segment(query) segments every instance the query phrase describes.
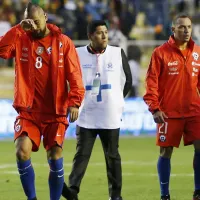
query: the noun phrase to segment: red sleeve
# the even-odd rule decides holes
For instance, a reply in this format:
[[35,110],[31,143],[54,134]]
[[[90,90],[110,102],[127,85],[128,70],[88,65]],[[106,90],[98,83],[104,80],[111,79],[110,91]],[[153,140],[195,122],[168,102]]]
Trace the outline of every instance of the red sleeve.
[[20,33],[20,32],[24,31],[21,28],[21,27],[19,24],[15,26],[10,29],[4,36],[0,37],[0,57],[5,58],[3,59],[7,59],[15,56],[15,51],[16,41],[18,40]]
[[153,113],[155,110],[159,109],[159,105],[158,96],[159,98],[158,89],[158,81],[161,67],[162,63],[157,51],[155,49],[154,52],[153,52],[149,66],[146,77],[146,92],[143,98],[145,102],[148,106],[149,107],[149,111]]
[[65,35],[65,46],[66,44],[64,56],[65,58],[65,66],[67,77],[67,79],[69,83],[70,90],[68,96],[69,102],[68,106],[80,106],[84,97],[85,91],[83,82],[82,77],[82,73],[81,71],[79,59],[74,45],[71,40],[67,37]]
[[199,97],[200,95],[200,73],[199,71],[198,77],[197,90]]

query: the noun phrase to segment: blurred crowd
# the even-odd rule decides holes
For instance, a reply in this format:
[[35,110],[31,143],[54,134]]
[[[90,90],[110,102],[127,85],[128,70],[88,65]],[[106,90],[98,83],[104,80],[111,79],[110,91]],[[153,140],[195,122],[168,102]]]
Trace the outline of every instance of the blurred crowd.
[[[171,33],[171,22],[173,17],[180,12],[185,12],[192,16],[193,24],[193,38],[200,44],[200,0],[0,0],[0,36],[5,34],[11,27],[20,22],[23,18],[25,8],[28,2],[38,3],[45,11],[48,15],[48,22],[55,24],[61,28],[64,34],[68,35],[72,40],[87,40],[87,23],[96,19],[101,19],[106,20],[109,28],[109,38],[110,42],[116,45],[119,45],[128,40],[167,40]],[[140,47],[128,45],[126,50],[133,77],[133,86],[129,96],[138,96],[138,91],[140,80],[141,59],[144,54]],[[0,60],[0,66],[13,66],[13,61],[9,59],[8,63],[1,59]]]
[[[193,8],[194,14],[199,8],[200,0],[83,0],[32,0],[32,2],[39,3],[48,14],[49,22],[53,23],[59,26],[63,31],[66,34],[71,38],[75,40],[86,40],[87,36],[86,29],[88,22],[94,19],[105,19],[109,25],[109,35],[110,39],[117,43],[121,40],[126,39],[134,40],[135,39],[149,39],[162,40],[167,38],[171,33],[170,29],[171,19],[177,12],[188,11],[188,6]],[[12,26],[20,22],[23,18],[24,10],[29,0],[0,0],[0,35],[2,35]]]

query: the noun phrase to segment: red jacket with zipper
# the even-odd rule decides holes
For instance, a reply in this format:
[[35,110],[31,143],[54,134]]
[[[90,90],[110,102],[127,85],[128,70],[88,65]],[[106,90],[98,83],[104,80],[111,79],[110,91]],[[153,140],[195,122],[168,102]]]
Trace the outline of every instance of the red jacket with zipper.
[[143,98],[152,113],[158,109],[164,112],[168,117],[175,118],[195,116],[200,115],[200,98],[199,94],[200,86],[200,47],[195,44],[191,39],[189,43],[189,49],[188,54],[186,60],[181,52],[177,47],[173,36],[171,36],[168,41],[154,50],[149,66],[147,73],[146,82],[146,93]]
[[[66,115],[68,106],[80,106],[84,96],[84,86],[82,81],[82,77],[79,60],[74,46],[71,40],[66,36],[61,33],[60,29],[54,25],[48,23],[48,27],[53,35],[52,44],[52,52],[51,57],[50,66],[52,70],[51,77],[53,84],[53,92],[55,109],[57,115]],[[15,56],[15,82],[14,101],[13,106],[17,111],[21,109],[31,111],[32,106],[34,97],[35,85],[35,76],[34,71],[35,65],[34,65],[32,56],[33,52],[32,45],[33,47],[34,40],[29,33],[23,31],[20,25],[16,25],[7,32],[4,36],[0,38],[0,57],[7,59]],[[24,50],[28,54],[27,63],[23,61],[22,54]],[[69,82],[70,90],[68,92],[67,80]],[[58,61],[63,58],[62,64]],[[64,65],[61,68],[60,65]]]

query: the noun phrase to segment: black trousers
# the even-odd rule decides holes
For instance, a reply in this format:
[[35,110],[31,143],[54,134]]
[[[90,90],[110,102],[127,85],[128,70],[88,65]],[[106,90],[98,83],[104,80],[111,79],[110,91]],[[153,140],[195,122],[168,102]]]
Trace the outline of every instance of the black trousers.
[[77,140],[76,153],[73,160],[73,164],[72,171],[69,177],[69,186],[74,189],[75,189],[79,192],[81,182],[86,170],[92,151],[97,135],[99,135],[103,148],[105,157],[107,174],[108,181],[109,195],[112,197],[116,197],[121,196],[122,181],[121,158],[118,151],[119,133],[120,129],[88,129],[81,127],[77,126],[76,132]]

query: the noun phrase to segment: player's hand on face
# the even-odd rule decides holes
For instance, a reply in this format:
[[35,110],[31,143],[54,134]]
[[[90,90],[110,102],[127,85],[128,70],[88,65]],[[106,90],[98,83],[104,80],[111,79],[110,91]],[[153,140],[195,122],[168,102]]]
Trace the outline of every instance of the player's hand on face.
[[68,109],[69,121],[70,123],[76,121],[78,117],[79,109],[76,107],[69,107]]
[[33,31],[37,29],[37,27],[33,20],[31,19],[25,19],[21,21],[20,24],[23,30],[26,31]]
[[165,118],[169,118],[165,115],[165,113],[161,111],[158,111],[153,114],[154,122],[157,123],[164,123],[165,122]]

